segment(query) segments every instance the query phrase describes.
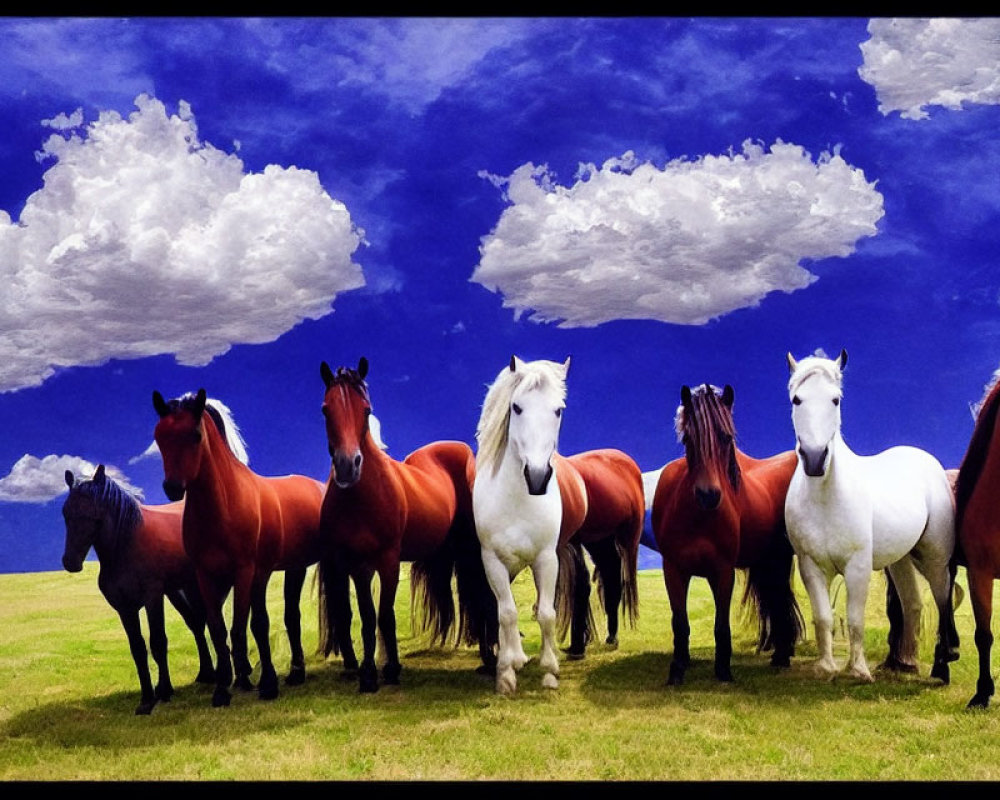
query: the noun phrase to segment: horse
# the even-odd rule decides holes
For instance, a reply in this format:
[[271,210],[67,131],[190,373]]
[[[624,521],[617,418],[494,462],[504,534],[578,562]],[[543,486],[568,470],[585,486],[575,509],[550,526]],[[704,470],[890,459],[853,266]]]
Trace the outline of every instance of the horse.
[[638,614],[637,566],[645,512],[645,502],[641,472],[635,461],[620,449],[604,448],[564,456],[554,451],[552,458],[562,503],[559,547],[567,546],[576,564],[572,572],[572,586],[567,586],[571,641],[566,653],[569,660],[579,660],[585,657],[586,647],[593,635],[595,623],[590,608],[590,575],[583,552],[589,553],[594,565],[594,576],[605,614],[607,629],[605,643],[615,650],[618,646],[619,612],[630,627],[634,627]]
[[987,709],[996,687],[991,674],[993,583],[1000,574],[1000,526],[996,509],[997,490],[1000,484],[1000,439],[997,435],[997,420],[1000,407],[1000,372],[987,388],[984,397],[978,408],[972,434],[959,468],[955,484],[957,542],[954,555],[954,566],[965,566],[975,622],[974,640],[977,648],[979,671],[975,693],[966,706],[971,709]]
[[842,377],[848,354],[844,349],[835,360],[817,354],[797,361],[789,352],[786,357],[790,373],[788,387],[796,445],[797,461],[784,504],[788,534],[799,560],[799,570],[811,602],[819,657],[814,666],[821,676],[832,677],[839,671],[832,655],[832,615],[829,592],[833,575],[841,574],[846,584],[849,643],[848,674],[864,682],[874,681],[864,655],[864,614],[872,571],[887,569],[901,606],[903,626],[899,633],[898,660],[915,672],[921,599],[916,574],[921,573],[930,585],[938,611],[939,625],[931,676],[947,684],[950,680],[949,662],[958,658],[952,638],[953,622],[952,596],[954,572],[949,568],[955,546],[955,515],[950,482],[940,462],[927,451],[911,446],[895,446],[871,456],[859,456],[848,447],[841,433]]
[[693,389],[686,385],[681,388],[681,403],[675,414],[674,428],[686,455],[668,462],[659,472],[651,507],[651,524],[662,560],[664,581],[671,607],[674,650],[666,684],[681,685],[691,661],[689,648],[690,630],[686,601],[692,576],[707,578],[715,603],[715,679],[732,683],[730,612],[737,568],[747,575],[742,603],[754,607],[758,620],[757,652],[773,650],[770,662],[774,668],[788,668],[805,625],[792,586],[794,554],[785,534],[784,496],[795,467],[795,453],[788,451],[760,459],[749,456],[736,446],[733,413],[734,387],[703,384]]
[[[258,689],[259,699],[272,700],[280,693],[271,654],[266,590],[272,572],[284,570],[284,620],[291,651],[291,665],[285,685],[299,685],[305,681],[305,663],[301,643],[300,597],[307,569],[324,555],[318,526],[324,483],[299,474],[268,478],[254,473],[245,462],[245,446],[228,409],[216,401],[208,402],[204,388],[167,403],[158,391],[153,391],[153,405],[159,417],[153,436],[162,456],[165,494],[171,501],[185,500],[182,522],[183,546],[193,562],[206,608],[208,627],[216,653],[215,689],[211,700],[214,708],[231,704],[230,685],[252,692],[251,669],[247,651],[248,619],[258,650],[261,668]],[[222,606],[231,590],[233,595],[230,651]]]
[[[206,616],[193,565],[184,550],[181,535],[182,503],[144,505],[106,474],[105,466],[100,463],[91,479],[77,480],[72,471],[66,470],[64,475],[69,493],[61,508],[67,534],[61,563],[67,572],[79,573],[90,548],[94,549],[100,564],[98,587],[110,606],[117,612],[126,633],[140,684],[141,696],[135,715],[149,715],[157,702],[169,702],[174,692],[169,673],[163,601],[166,596],[193,633],[201,665],[195,682],[208,683],[214,682],[214,669],[205,636]],[[140,609],[145,609],[152,655],[158,669],[158,680],[155,688],[152,684],[145,641],[140,622]]]
[[[345,578],[339,579],[340,595],[328,590],[326,580],[330,575],[352,576],[361,620],[363,655],[359,671],[359,693],[373,693],[379,690],[379,675],[375,660],[377,636],[381,636],[386,658],[380,677],[385,685],[399,685],[401,674],[394,607],[402,562],[411,562],[411,598],[414,610],[421,605],[423,627],[431,632],[431,644],[479,644],[484,669],[490,670],[493,657],[483,636],[489,592],[479,554],[473,518],[471,492],[475,463],[471,448],[461,441],[438,441],[423,445],[398,462],[379,447],[370,430],[372,406],[367,381],[369,361],[361,356],[357,368],[340,367],[334,372],[324,360],[319,369],[325,388],[322,408],[332,466],[321,506],[320,533],[331,554],[330,568],[324,561],[321,603],[325,604],[329,638],[346,638],[350,623]],[[372,592],[372,579],[377,572],[380,590],[377,613]],[[456,616],[452,579],[457,583],[458,611]]]

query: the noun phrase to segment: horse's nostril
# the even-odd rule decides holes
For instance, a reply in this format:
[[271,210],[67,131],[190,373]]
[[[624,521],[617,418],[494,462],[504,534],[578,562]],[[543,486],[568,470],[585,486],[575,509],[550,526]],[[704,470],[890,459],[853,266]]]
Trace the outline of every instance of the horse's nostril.
[[354,465],[356,468],[360,467],[362,462],[362,458],[361,454],[357,454],[354,459]]

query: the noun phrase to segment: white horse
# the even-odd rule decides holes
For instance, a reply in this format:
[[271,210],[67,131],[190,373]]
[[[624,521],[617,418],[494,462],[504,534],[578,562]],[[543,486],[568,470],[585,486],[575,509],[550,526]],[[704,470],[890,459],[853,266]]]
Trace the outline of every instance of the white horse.
[[814,355],[796,361],[789,352],[787,359],[791,374],[788,385],[798,460],[786,497],[785,509],[787,532],[799,561],[799,570],[811,601],[819,658],[815,666],[822,675],[831,677],[838,671],[832,655],[832,616],[829,586],[835,574],[843,575],[847,592],[847,614],[850,645],[848,674],[867,682],[873,681],[863,651],[864,614],[872,571],[887,568],[902,600],[903,626],[899,657],[907,671],[915,671],[921,602],[916,572],[920,572],[929,583],[939,612],[938,638],[931,676],[948,683],[950,678],[948,662],[957,658],[950,640],[952,580],[948,565],[955,545],[954,507],[949,480],[940,462],[926,451],[910,446],[896,446],[872,456],[856,455],[841,436],[842,371],[848,359],[844,350],[836,360]]
[[557,549],[562,519],[562,497],[555,473],[555,454],[566,395],[565,381],[570,361],[568,357],[563,364],[544,360],[525,362],[513,355],[509,365],[504,368],[487,391],[477,429],[476,476],[473,489],[473,509],[485,572],[497,602],[499,627],[495,690],[502,694],[513,694],[517,685],[516,673],[528,660],[522,645],[518,625],[518,613],[511,587],[512,580],[526,567],[531,567],[537,594],[536,616],[543,636],[540,665],[544,673],[541,685],[547,688],[558,688],[559,667],[556,649],[556,620],[555,597],[559,565]]

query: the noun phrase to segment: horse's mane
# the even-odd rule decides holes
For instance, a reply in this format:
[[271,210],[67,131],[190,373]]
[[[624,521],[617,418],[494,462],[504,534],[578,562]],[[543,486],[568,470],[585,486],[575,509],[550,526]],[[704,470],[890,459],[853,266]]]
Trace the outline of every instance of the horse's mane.
[[736,456],[735,427],[731,411],[721,400],[722,390],[713,385],[704,384],[691,390],[691,402],[693,414],[689,414],[683,403],[678,407],[675,418],[675,429],[679,442],[683,442],[686,435],[689,445],[689,452],[704,461],[716,459],[721,449],[717,434],[718,429],[732,437],[730,442],[726,467],[727,476],[733,489],[738,491],[741,481],[741,472]]
[[979,404],[976,422],[966,453],[960,466],[955,486],[956,512],[956,530],[960,530],[965,509],[971,497],[974,488],[985,464],[995,430],[1000,402],[1000,383],[995,378],[983,401]]
[[[245,442],[228,406],[218,399],[207,398],[205,408],[206,412],[210,415],[218,430],[234,455],[243,465],[248,465],[249,459]],[[196,393],[188,392],[179,398],[169,401],[168,406],[172,409],[180,408],[190,410],[195,406]]]
[[115,522],[114,529],[119,541],[123,541],[133,533],[142,520],[142,513],[138,499],[106,474],[103,481],[96,481],[92,478],[75,482],[69,493],[91,498],[100,506],[109,510]]
[[542,387],[558,393],[559,400],[564,401],[566,397],[566,386],[562,364],[545,359],[528,362],[519,362],[516,370],[504,367],[488,390],[484,400],[476,434],[478,448],[477,461],[482,466],[492,466],[494,475],[499,468],[507,443],[511,401],[516,391],[523,389],[527,391]]
[[790,396],[795,394],[799,387],[809,378],[817,374],[825,376],[838,387],[842,390],[842,372],[837,361],[820,356],[807,356],[798,361],[795,369],[790,376],[788,384],[788,391]]

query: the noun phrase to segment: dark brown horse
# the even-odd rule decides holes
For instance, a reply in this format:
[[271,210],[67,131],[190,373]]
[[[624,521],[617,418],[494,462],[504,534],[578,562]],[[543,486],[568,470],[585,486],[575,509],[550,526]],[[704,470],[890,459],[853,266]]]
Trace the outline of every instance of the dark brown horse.
[[[100,563],[98,586],[111,607],[118,613],[127,636],[140,683],[141,699],[135,711],[137,715],[149,714],[157,702],[169,702],[174,692],[169,673],[164,613],[164,595],[168,598],[193,633],[201,663],[196,682],[209,683],[214,681],[214,669],[205,636],[206,616],[193,564],[184,551],[181,530],[183,502],[160,505],[141,504],[107,474],[102,463],[90,480],[77,480],[69,469],[64,474],[70,492],[61,509],[67,530],[62,564],[69,573],[80,573],[85,558],[92,546]],[[155,689],[152,683],[146,646],[140,623],[140,609],[146,610],[151,652],[159,673]]]
[[[217,655],[216,687],[212,701],[215,707],[229,705],[231,683],[240,689],[253,690],[247,647],[248,619],[257,645],[261,668],[258,692],[260,699],[272,699],[278,696],[278,683],[271,656],[266,591],[271,574],[276,571],[285,571],[285,622],[292,653],[292,666],[285,683],[300,684],[306,677],[301,641],[299,602],[307,567],[318,562],[323,554],[319,532],[319,514],[325,485],[307,476],[261,477],[234,454],[229,436],[237,436],[231,418],[228,423],[202,390],[169,403],[156,391],[152,402],[160,418],[153,435],[163,457],[165,494],[174,501],[186,498],[183,516],[183,545],[195,565],[207,613],[209,630]],[[233,601],[230,651],[222,606],[231,590]]]
[[960,466],[955,486],[957,536],[954,564],[966,567],[975,624],[974,638],[978,653],[979,673],[975,694],[968,703],[969,708],[987,708],[995,691],[994,681],[991,674],[993,583],[1000,575],[1000,469],[1000,438],[996,425],[1000,406],[1000,381],[994,381],[979,409],[974,429],[965,455]]
[[[387,658],[381,677],[386,684],[399,684],[400,670],[394,606],[402,562],[411,562],[411,597],[414,603],[423,602],[423,622],[432,630],[432,642],[447,643],[454,633],[456,643],[478,644],[486,668],[492,668],[496,661],[485,640],[489,592],[472,514],[471,489],[476,464],[470,446],[458,441],[437,441],[421,447],[399,462],[388,455],[370,434],[371,405],[367,383],[368,361],[361,357],[357,369],[341,367],[335,372],[323,361],[320,371],[326,389],[322,406],[332,466],[323,501],[320,528],[333,559],[321,569],[323,578],[346,570],[354,582],[361,621],[364,654],[360,668],[359,692],[376,692],[379,686],[375,661],[376,635],[381,634]],[[330,637],[343,642],[351,621],[345,615],[345,582],[338,578],[339,596],[325,591]],[[380,589],[377,613],[372,594],[372,579],[378,573]],[[452,579],[457,582],[459,609],[456,616]]]
[[706,577],[715,599],[715,677],[722,681],[732,681],[730,610],[736,569],[745,569],[748,577],[743,602],[754,601],[759,615],[758,649],[773,649],[771,665],[786,668],[803,631],[803,619],[792,588],[793,551],[786,535],[784,520],[784,498],[798,459],[792,450],[764,459],[751,458],[736,447],[732,409],[735,393],[729,384],[722,390],[705,384],[692,391],[687,385],[681,389],[681,404],[675,420],[675,429],[686,455],[667,464],[660,474],[652,505],[652,526],[663,561],[664,579],[671,606],[674,650],[667,683],[680,684],[690,663],[687,597],[691,577]]

